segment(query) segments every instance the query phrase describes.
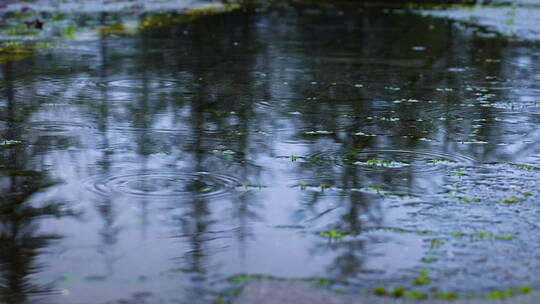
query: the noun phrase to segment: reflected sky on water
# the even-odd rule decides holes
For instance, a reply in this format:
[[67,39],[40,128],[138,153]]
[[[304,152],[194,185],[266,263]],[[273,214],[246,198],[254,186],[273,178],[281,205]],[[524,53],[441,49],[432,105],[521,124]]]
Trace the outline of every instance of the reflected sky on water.
[[[383,10],[283,7],[242,11],[208,17],[189,23],[142,31],[137,35],[66,42],[66,46],[36,57],[0,65],[0,139],[5,140],[0,147],[0,300],[9,303],[31,303],[36,297],[54,303],[115,303],[122,299],[131,303],[157,302],[210,303],[229,283],[226,278],[239,274],[261,274],[284,278],[323,278],[341,281],[351,290],[369,290],[380,285],[475,294],[524,284],[539,286],[536,232],[538,188],[540,99],[539,46],[502,40],[446,21]],[[430,284],[416,286],[412,283],[422,269],[429,273]]]

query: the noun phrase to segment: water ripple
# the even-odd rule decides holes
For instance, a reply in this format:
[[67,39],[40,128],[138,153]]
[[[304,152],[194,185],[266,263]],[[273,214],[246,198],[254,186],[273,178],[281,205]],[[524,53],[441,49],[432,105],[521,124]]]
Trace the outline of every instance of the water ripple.
[[180,80],[175,79],[163,78],[155,78],[153,77],[149,79],[139,78],[133,78],[121,79],[102,81],[97,82],[96,85],[103,88],[114,89],[139,90],[146,89],[158,90],[179,87],[181,84]]
[[102,195],[109,195],[117,193],[140,197],[153,197],[157,198],[161,197],[165,198],[186,196],[187,197],[206,198],[219,196],[231,191],[240,183],[233,177],[205,172],[186,173],[178,172],[145,172],[141,173],[132,173],[108,176],[108,175],[95,176],[86,182],[86,186],[89,190]]
[[311,154],[305,158],[322,162],[326,161],[335,162],[340,165],[347,164],[352,164],[362,168],[364,170],[373,170],[377,171],[386,170],[400,170],[398,169],[410,170],[418,172],[435,171],[443,170],[458,165],[472,165],[477,162],[474,158],[454,152],[449,153],[434,151],[422,151],[383,149],[370,149],[347,155],[334,151],[324,151]]
[[84,123],[61,121],[37,121],[35,122],[31,122],[25,126],[26,129],[30,129],[38,132],[53,135],[57,135],[75,132],[86,129],[92,129],[91,125],[82,124]]
[[115,101],[128,101],[133,100],[133,95],[148,94],[156,94],[177,92],[185,90],[183,84],[185,81],[171,77],[166,77],[154,76],[145,78],[141,77],[137,78],[127,77],[115,79],[105,80],[98,77],[86,76],[82,76],[74,79],[58,76],[53,78],[38,77],[31,86],[22,81],[14,82],[15,96],[20,99],[35,99],[44,101],[79,102],[85,99],[95,100],[96,96],[101,96],[107,92],[105,99]]

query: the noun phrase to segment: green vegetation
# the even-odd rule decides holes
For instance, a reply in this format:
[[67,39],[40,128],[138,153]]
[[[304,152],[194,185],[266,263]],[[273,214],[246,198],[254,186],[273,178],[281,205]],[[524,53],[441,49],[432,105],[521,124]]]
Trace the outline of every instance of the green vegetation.
[[406,295],[407,298],[418,299],[426,299],[428,297],[427,294],[422,292],[418,290],[410,290]]
[[14,43],[4,45],[0,47],[0,64],[3,64],[7,62],[16,61],[22,60],[35,55],[36,54],[34,49],[28,46],[24,46]]
[[420,235],[432,234],[434,233],[426,230],[410,230],[398,227],[383,226],[379,226],[377,227],[371,227],[363,229],[364,232],[373,231],[388,231],[400,233],[412,233]]
[[477,235],[482,238],[486,237],[488,238],[493,237],[493,234],[492,233],[488,233],[480,231],[481,232],[477,232]]
[[205,16],[215,15],[217,14],[229,12],[241,8],[240,4],[234,3],[227,3],[225,4],[211,4],[196,8],[186,10],[185,13],[161,13],[145,16],[140,22],[138,26],[139,29],[156,28],[164,27],[169,25],[190,22]]
[[299,160],[310,163],[317,163],[325,160],[323,159],[325,158],[313,157],[308,157],[297,155],[292,155],[288,156],[278,156],[278,158],[288,158],[292,161],[290,162],[295,162]]
[[451,163],[455,162],[455,161],[444,159],[428,159],[427,162],[433,164],[444,163],[449,162],[453,162]]
[[438,249],[442,242],[441,239],[435,238],[434,238],[430,240],[429,249],[431,250],[433,250]]
[[223,298],[223,296],[219,295],[213,302],[213,304],[224,304],[225,302]]
[[294,162],[298,159],[304,159],[304,157],[295,155],[291,155],[290,158],[292,162]]
[[322,231],[318,233],[319,235],[323,237],[327,237],[331,239],[337,239],[345,237],[345,236],[349,234],[346,233],[341,231],[331,230],[325,230],[327,231]]
[[[436,291],[431,294],[426,293],[419,290],[414,289],[408,290],[401,286],[395,287],[391,293],[383,286],[378,286],[373,289],[373,294],[380,296],[391,295],[398,298],[404,297],[414,299],[426,299],[430,297],[447,300],[454,300],[460,298],[460,294],[453,292],[440,292]],[[483,295],[484,298],[493,299],[505,299],[515,295],[520,294],[528,293],[532,290],[528,285],[524,285],[518,289],[511,288],[511,287],[504,289],[499,289]],[[466,295],[461,295],[461,297],[467,299],[472,299],[476,296],[472,294],[468,294]]]
[[376,286],[373,291],[375,295],[385,295],[387,292],[384,286]]
[[515,293],[514,289],[510,288],[508,288],[504,290],[495,290],[492,292],[484,295],[485,298],[492,299],[503,299],[511,296]]
[[[448,190],[447,192],[448,198],[453,199],[458,199],[467,202],[481,202],[481,199],[479,198],[470,197],[463,195],[459,195],[459,193],[454,190]],[[458,173],[461,174],[461,173],[459,171]],[[462,175],[466,175],[464,174],[462,174]]]
[[[188,9],[183,12],[149,13],[145,14],[139,22],[139,24],[131,29],[127,24],[119,23],[112,24],[94,29],[100,36],[122,35],[126,35],[135,33],[137,29],[141,30],[149,28],[157,28],[166,26],[177,23],[184,23],[192,21],[202,17],[224,13],[239,9],[241,5],[237,3],[219,3],[206,5],[196,8]],[[1,33],[6,36],[37,36],[41,34],[40,30],[45,22],[52,28],[63,25],[59,22],[66,20],[66,16],[59,14],[53,14],[42,21],[35,17],[35,24],[25,20],[35,15],[31,12],[27,13],[12,11],[3,16],[9,20],[8,27],[1,29]],[[68,25],[63,28],[60,35],[64,38],[75,38],[75,25]]]
[[16,19],[20,19],[32,17],[34,14],[31,12],[13,11],[12,11],[7,14],[8,16]]
[[377,167],[394,167],[399,165],[401,163],[398,163],[393,161],[382,159],[372,158],[366,161],[366,163],[367,165]]
[[35,36],[39,34],[38,30],[31,28],[27,27],[24,23],[20,23],[20,24],[15,25],[2,30],[1,33],[7,36]]
[[367,185],[363,187],[366,190],[374,190],[378,193],[380,193],[380,192],[382,188],[382,186],[375,186],[371,185]]
[[482,200],[479,198],[470,198],[466,196],[450,195],[449,198],[454,199],[459,199],[466,202],[479,202]]
[[267,187],[266,185],[258,184],[243,184],[238,186],[245,190],[255,189],[259,189],[260,190]]
[[74,38],[74,28],[75,30],[74,26],[67,26],[65,29],[65,34],[61,37],[68,38]]
[[[413,196],[406,194],[401,194],[393,193],[389,191],[383,191],[383,187],[378,185],[366,185],[359,189],[350,189],[353,191],[367,192],[372,193],[374,192],[379,195],[389,198],[396,198],[403,199],[412,198]],[[348,189],[344,189],[342,190],[346,190]]]
[[239,295],[241,289],[238,285],[234,287],[228,288],[218,293],[212,304],[219,304],[230,303],[230,300],[235,297]]
[[472,238],[474,237],[487,238],[493,238],[501,240],[513,240],[514,236],[507,234],[502,234],[498,235],[488,232],[480,231],[473,234],[468,234],[461,232],[453,232],[448,235],[455,237],[459,237],[468,236]]
[[511,204],[523,201],[525,200],[525,197],[513,197],[505,199],[502,201],[506,204]]
[[539,170],[539,168],[538,167],[526,164],[521,164],[509,162],[503,162],[503,164],[516,167],[520,169],[527,170]]
[[524,285],[517,289],[515,289],[510,287],[503,290],[494,290],[494,291],[484,295],[484,297],[491,299],[504,299],[520,293],[528,293],[532,290],[531,289],[528,285]]
[[[446,234],[449,236],[459,238],[464,237],[486,239],[492,238],[498,240],[513,240],[515,236],[508,234],[496,234],[489,232],[480,231],[475,233],[466,233],[458,231]],[[433,235],[438,234],[434,231],[422,230],[411,230],[398,227],[382,226],[376,227],[367,227],[363,229],[361,233],[366,233],[372,231],[387,231],[399,233],[413,233],[421,236],[426,235]],[[320,236],[338,238],[348,235],[356,235],[359,233],[348,233],[335,230],[326,230],[318,233]],[[428,241],[427,247],[430,253],[434,253],[443,243],[443,239],[439,238],[431,238],[426,240]],[[421,261],[428,262],[436,261],[436,258],[430,257],[424,257]]]
[[452,300],[456,299],[460,296],[456,293],[451,292],[445,293],[439,292],[435,292],[434,295],[434,297],[441,299]]
[[398,286],[393,289],[392,294],[394,297],[398,297],[399,298],[404,296],[405,292],[405,288],[401,286]]
[[318,184],[314,184],[302,183],[302,182],[292,186],[290,187],[299,187],[301,190],[305,190],[309,188],[314,191],[318,190],[323,191],[326,189],[331,188],[326,184],[322,183],[317,185]]
[[528,293],[532,290],[531,289],[528,285],[524,285],[519,288],[519,292],[524,293]]
[[430,280],[427,274],[427,270],[423,269],[425,270],[421,270],[418,277],[414,278],[413,277],[412,284],[417,285],[425,285],[430,283]]
[[98,33],[102,36],[121,35],[125,35],[129,34],[129,32],[124,24],[118,23],[119,24],[114,24],[109,26],[103,27],[98,29]]
[[320,287],[323,286],[327,286],[331,284],[332,284],[332,280],[324,278],[317,278],[319,279],[314,279],[313,282],[314,282],[316,286]]
[[240,275],[235,275],[228,278],[227,280],[230,282],[237,284],[243,284],[254,280],[263,279],[275,279],[275,278],[269,275],[261,274],[238,274]]
[[466,168],[458,168],[454,170],[454,175],[459,176],[466,176],[467,174],[465,172]]
[[495,238],[497,239],[508,240],[512,240],[513,238],[513,236],[511,235],[496,235]]
[[325,278],[303,278],[305,279],[301,279],[301,281],[312,283],[316,286],[319,287],[326,287],[339,283],[343,283],[333,279]]
[[[395,287],[392,291],[388,290],[383,286],[376,286],[373,291],[376,295],[382,295],[391,294],[397,297],[405,297],[417,299],[427,298],[427,294],[417,290],[412,290],[405,292],[405,287]],[[126,27],[121,24],[116,24],[103,28],[99,29],[99,33],[104,36],[111,35],[122,35],[127,33]],[[19,50],[17,45],[0,47],[0,63],[3,63],[3,56],[10,53],[25,58],[22,54],[26,54],[29,49],[23,49]],[[245,283],[252,280],[270,277],[265,275],[252,275],[242,274],[228,278],[230,282],[237,284]],[[401,164],[396,162],[382,159],[372,158],[366,161],[366,165],[377,167],[392,167]],[[332,239],[338,239],[343,238],[349,234],[346,232],[335,230],[328,230],[319,232],[320,236]],[[427,270],[421,270],[418,276],[412,280],[412,285],[426,285],[431,282]],[[492,238],[504,240],[511,240],[514,238],[510,235],[497,235],[487,232],[478,232],[470,235],[482,238]],[[503,291],[496,290],[488,295],[493,298],[499,298],[509,296],[515,293],[514,289],[509,288]],[[438,238],[433,238],[429,240],[429,249],[432,250],[438,249],[444,242]],[[403,233],[408,232],[423,234],[429,232],[400,229],[402,228],[383,227],[382,229]],[[440,293],[438,292],[433,295],[438,298],[451,299],[457,298],[457,294],[453,293]],[[366,190],[373,190],[380,194],[383,186],[369,185],[362,187]],[[480,198],[472,198],[457,195],[452,197],[468,202],[470,201],[479,202]],[[65,37],[74,37],[74,26],[69,26],[65,28]],[[331,284],[332,281],[325,279],[315,279],[314,282],[319,286]],[[16,145],[22,143],[14,140],[5,140],[0,142],[0,145]],[[524,197],[514,197],[516,198],[505,199],[504,203],[512,203],[525,200]],[[537,170],[537,167],[526,165],[512,164],[521,169],[532,170]],[[191,10],[191,15],[203,15],[210,14],[211,12]],[[262,188],[262,185],[241,184],[241,188],[248,189],[254,187]],[[294,162],[300,159],[306,159],[301,156],[291,155],[290,160]],[[433,257],[426,257],[421,260],[427,262],[435,262],[437,259]],[[531,291],[529,287],[525,285],[518,290],[523,293]],[[453,232],[450,236],[461,237],[467,235],[461,232]],[[214,302],[216,304],[225,302],[220,295]],[[304,134],[330,134],[320,131],[314,132],[307,132]],[[306,189],[309,185],[301,182],[298,186],[302,189]],[[322,191],[328,187],[325,183],[318,186]],[[248,133],[243,131],[236,131],[236,135],[244,135]],[[442,161],[440,160],[433,160],[429,162],[436,163]],[[228,113],[215,112],[218,115],[223,115]],[[524,196],[530,195],[530,192],[524,192]],[[461,171],[455,170],[460,174],[465,175]],[[14,49],[9,52],[10,48]]]

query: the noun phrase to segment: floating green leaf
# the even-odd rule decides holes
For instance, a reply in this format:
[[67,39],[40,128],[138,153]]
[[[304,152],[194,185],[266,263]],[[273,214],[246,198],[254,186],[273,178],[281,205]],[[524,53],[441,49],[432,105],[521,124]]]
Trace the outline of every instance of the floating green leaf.
[[522,164],[509,162],[502,162],[507,165],[516,167],[520,169],[527,170],[539,170],[539,168],[535,166],[526,164]]
[[405,288],[401,286],[397,286],[397,288],[396,286],[392,292],[392,295],[395,297],[403,297],[405,292]]
[[519,290],[522,293],[528,293],[532,290],[531,289],[528,285],[524,285],[520,287]]
[[406,295],[407,298],[418,299],[426,299],[428,297],[427,294],[422,292],[418,290],[410,290]]
[[419,276],[413,279],[412,282],[415,285],[425,285],[430,283],[430,280],[427,274],[427,271],[425,270],[421,270]]
[[510,198],[505,199],[502,201],[506,204],[511,204],[523,201],[526,199],[523,197],[512,197]]
[[387,292],[384,286],[376,286],[373,291],[375,293],[373,294],[380,295],[385,295]]
[[458,298],[459,297],[457,293],[449,292],[450,293],[436,292],[435,291],[434,296],[437,298],[449,300],[453,300]]
[[74,28],[75,30],[74,26],[67,26],[65,29],[65,34],[62,36],[65,38],[74,38]]

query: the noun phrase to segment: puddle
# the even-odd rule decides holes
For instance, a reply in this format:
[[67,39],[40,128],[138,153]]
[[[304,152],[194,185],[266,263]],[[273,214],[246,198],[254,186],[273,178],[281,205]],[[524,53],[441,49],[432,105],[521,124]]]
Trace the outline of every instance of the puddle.
[[[241,274],[292,280],[342,284],[348,293],[372,292],[377,285],[393,291],[396,286],[429,294],[434,290],[479,297],[497,290],[523,286],[540,287],[537,232],[540,167],[540,149],[538,82],[538,44],[476,34],[451,22],[424,17],[405,11],[342,8],[331,5],[309,10],[284,4],[262,8],[248,8],[176,23],[179,14],[146,16],[139,32],[82,39],[58,38],[63,46],[0,65],[0,243],[10,250],[0,256],[0,302],[15,303],[79,303],[95,297],[95,303],[212,303],[223,290],[235,286],[228,278]],[[87,18],[96,26],[122,16],[102,13],[103,21],[90,13]]]

